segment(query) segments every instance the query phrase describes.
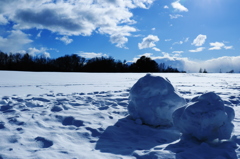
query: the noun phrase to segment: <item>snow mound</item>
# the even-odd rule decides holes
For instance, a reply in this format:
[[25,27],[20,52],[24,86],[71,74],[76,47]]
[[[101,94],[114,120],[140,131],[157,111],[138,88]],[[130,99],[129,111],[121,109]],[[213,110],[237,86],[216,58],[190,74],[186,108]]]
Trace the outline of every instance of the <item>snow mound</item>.
[[130,91],[128,110],[131,117],[136,120],[136,123],[140,124],[142,123],[154,126],[167,126],[172,125],[172,114],[174,110],[184,105],[185,103],[185,99],[181,97],[175,92],[174,88],[168,79],[165,79],[159,76],[154,76],[148,73],[147,75],[139,79],[133,86]]
[[230,107],[224,105],[224,103],[220,97],[216,94],[212,92],[209,92],[197,97],[193,98],[191,102],[185,106],[176,110],[173,114],[173,122],[176,127],[179,131],[183,133],[183,135],[191,136],[203,141],[211,141],[215,139],[230,139],[231,135],[234,125],[230,122],[234,119],[235,115],[234,110]]

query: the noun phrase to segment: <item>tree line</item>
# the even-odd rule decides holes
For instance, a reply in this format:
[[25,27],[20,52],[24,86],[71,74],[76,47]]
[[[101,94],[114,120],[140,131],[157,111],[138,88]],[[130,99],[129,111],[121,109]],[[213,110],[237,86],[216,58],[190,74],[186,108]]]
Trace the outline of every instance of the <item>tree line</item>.
[[0,70],[4,70],[27,71],[37,71],[72,72],[181,72],[176,68],[172,68],[171,66],[167,66],[163,63],[159,64],[157,63],[149,57],[141,56],[137,61],[127,65],[126,60],[123,61],[116,60],[111,57],[96,57],[91,59],[87,59],[83,57],[79,56],[75,54],[62,56],[55,59],[46,58],[42,56],[32,56],[27,53],[25,54],[11,54],[13,53],[7,54],[0,51]]

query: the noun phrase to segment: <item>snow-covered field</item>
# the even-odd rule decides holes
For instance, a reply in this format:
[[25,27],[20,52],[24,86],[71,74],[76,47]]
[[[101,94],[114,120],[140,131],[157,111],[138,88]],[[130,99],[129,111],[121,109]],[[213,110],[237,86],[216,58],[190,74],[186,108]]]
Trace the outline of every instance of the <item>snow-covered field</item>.
[[143,73],[103,73],[99,74],[95,73],[45,73],[0,71],[0,159],[50,159],[54,158],[61,159],[101,159],[114,158],[165,159],[233,159],[240,158],[240,74],[167,74],[154,73],[153,75],[165,77],[169,80],[181,97],[182,97],[188,102],[193,98],[201,95],[207,92],[215,92],[223,101],[225,106],[232,107],[235,111],[235,117],[233,120],[234,128],[232,134],[233,137],[229,140],[209,142],[201,142],[197,140],[189,139],[180,139],[181,133],[174,127],[154,127],[142,124],[133,120],[129,116],[128,110],[129,100],[129,93],[132,86],[142,77],[146,75]]

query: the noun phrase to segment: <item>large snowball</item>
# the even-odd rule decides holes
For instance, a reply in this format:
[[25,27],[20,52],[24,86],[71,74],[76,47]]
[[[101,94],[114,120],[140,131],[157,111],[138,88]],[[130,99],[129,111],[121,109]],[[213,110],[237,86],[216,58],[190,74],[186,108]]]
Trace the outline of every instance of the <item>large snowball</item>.
[[209,141],[216,139],[230,139],[232,131],[234,126],[231,122],[235,115],[234,110],[230,107],[224,106],[223,102],[219,96],[212,92],[210,92],[197,97],[193,98],[191,102],[185,106],[176,110],[173,114],[173,121],[175,126],[185,135],[189,135],[197,138],[198,140]]
[[159,76],[153,76],[148,74],[141,78],[135,83],[131,89],[130,93],[128,109],[129,114],[138,122],[154,126],[167,126],[172,125],[172,114],[174,110],[184,105],[186,101],[176,93],[171,83],[167,80]]

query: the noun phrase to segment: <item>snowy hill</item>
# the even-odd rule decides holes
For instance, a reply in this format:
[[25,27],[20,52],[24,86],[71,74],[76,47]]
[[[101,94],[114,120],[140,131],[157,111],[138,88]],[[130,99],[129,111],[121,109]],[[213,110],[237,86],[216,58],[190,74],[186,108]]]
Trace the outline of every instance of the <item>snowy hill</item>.
[[184,98],[189,105],[193,98],[201,95],[207,92],[215,92],[222,100],[224,105],[232,108],[235,112],[235,117],[232,121],[234,127],[231,139],[211,142],[204,142],[189,138],[182,138],[182,133],[174,127],[156,127],[138,123],[130,117],[128,112],[129,98],[131,88],[140,78],[145,76],[144,72],[139,74],[129,73],[105,73],[101,74],[93,73],[52,73],[20,72],[0,71],[0,159],[49,159],[53,158],[88,159],[110,159],[121,158],[132,159],[136,158],[143,159],[176,159],[197,159],[233,159],[240,158],[239,144],[240,140],[240,74],[165,74],[155,73],[154,75],[163,77],[168,79],[174,87],[178,94]]

